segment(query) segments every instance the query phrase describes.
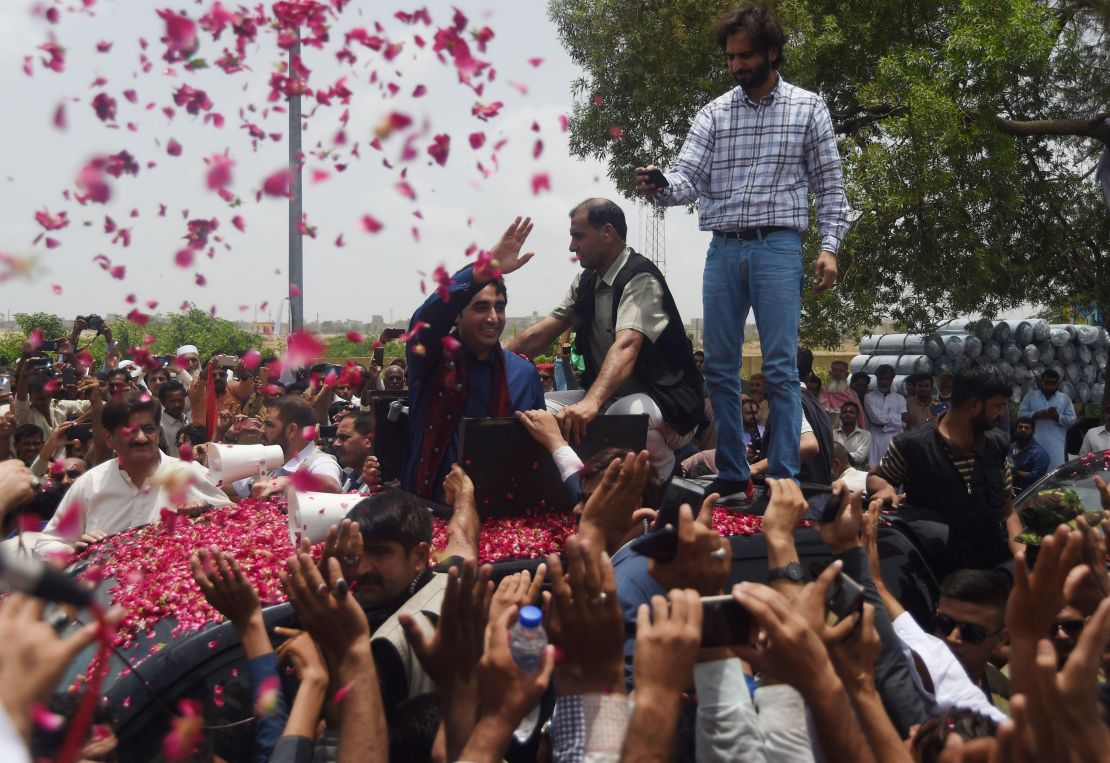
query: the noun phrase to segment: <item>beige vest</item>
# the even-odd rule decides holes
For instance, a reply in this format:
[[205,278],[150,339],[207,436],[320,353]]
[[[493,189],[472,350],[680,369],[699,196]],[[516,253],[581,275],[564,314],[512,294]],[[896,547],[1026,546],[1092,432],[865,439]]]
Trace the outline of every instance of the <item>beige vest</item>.
[[431,580],[411,597],[387,620],[374,633],[371,640],[385,640],[392,644],[402,663],[408,687],[408,697],[437,691],[435,684],[427,675],[410,647],[398,618],[402,614],[412,615],[427,640],[434,636],[435,627],[429,615],[437,619],[440,613],[446,588],[447,575],[443,573],[436,573]]

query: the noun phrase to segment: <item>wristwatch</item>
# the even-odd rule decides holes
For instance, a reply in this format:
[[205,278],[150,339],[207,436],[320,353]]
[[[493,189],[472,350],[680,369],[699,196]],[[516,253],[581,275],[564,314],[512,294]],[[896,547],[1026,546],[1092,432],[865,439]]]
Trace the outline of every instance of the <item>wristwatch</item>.
[[801,584],[806,582],[806,576],[802,566],[799,562],[791,562],[786,565],[770,569],[768,575],[768,583],[773,582],[780,579],[784,579],[790,582]]

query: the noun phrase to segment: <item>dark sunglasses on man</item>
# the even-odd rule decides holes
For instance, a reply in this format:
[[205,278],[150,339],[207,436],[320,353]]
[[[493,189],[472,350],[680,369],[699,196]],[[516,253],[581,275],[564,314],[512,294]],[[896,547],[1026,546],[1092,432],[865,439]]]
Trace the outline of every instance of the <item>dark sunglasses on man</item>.
[[975,645],[981,644],[989,637],[996,635],[1004,629],[1002,628],[989,632],[981,625],[959,621],[938,612],[934,614],[933,623],[934,633],[940,636],[947,636],[954,629],[958,629],[961,641]]

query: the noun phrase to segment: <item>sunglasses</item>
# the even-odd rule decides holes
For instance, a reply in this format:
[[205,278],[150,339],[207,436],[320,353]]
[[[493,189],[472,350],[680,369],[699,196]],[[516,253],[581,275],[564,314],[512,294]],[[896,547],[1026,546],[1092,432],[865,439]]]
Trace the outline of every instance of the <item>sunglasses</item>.
[[1050,635],[1055,636],[1058,631],[1062,631],[1069,638],[1073,640],[1078,638],[1081,634],[1085,625],[1085,620],[1069,620],[1067,621],[1058,621],[1053,624],[1050,631]]
[[980,645],[989,637],[996,635],[1001,632],[1002,628],[988,633],[983,626],[977,624],[958,621],[948,616],[938,613],[934,614],[933,626],[934,632],[939,635],[948,635],[954,628],[958,628],[961,641],[975,645]]

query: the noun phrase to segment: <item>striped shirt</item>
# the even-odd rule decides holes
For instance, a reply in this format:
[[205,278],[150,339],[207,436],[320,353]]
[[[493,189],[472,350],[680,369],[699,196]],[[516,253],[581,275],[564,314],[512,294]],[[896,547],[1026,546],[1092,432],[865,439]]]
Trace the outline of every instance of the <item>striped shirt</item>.
[[[898,446],[898,441],[894,440],[889,445],[879,465],[873,472],[893,486],[902,486],[907,478],[908,471],[905,459]],[[945,452],[963,480],[970,493],[971,487],[971,478],[976,463],[982,452],[984,439],[980,433],[971,449],[959,454],[954,452],[946,437],[940,436]],[[1012,475],[1010,459],[1005,460],[1003,477],[1004,481],[1003,495],[1012,495]]]
[[656,199],[665,206],[689,204],[699,199],[699,227],[703,230],[737,230],[765,226],[789,227],[803,233],[808,227],[808,190],[815,194],[822,249],[836,253],[849,227],[848,208],[834,130],[828,109],[822,97],[779,79],[774,89],[757,103],[750,100],[742,87],[738,86],[708,104],[697,114],[675,165],[665,175],[669,185]]

